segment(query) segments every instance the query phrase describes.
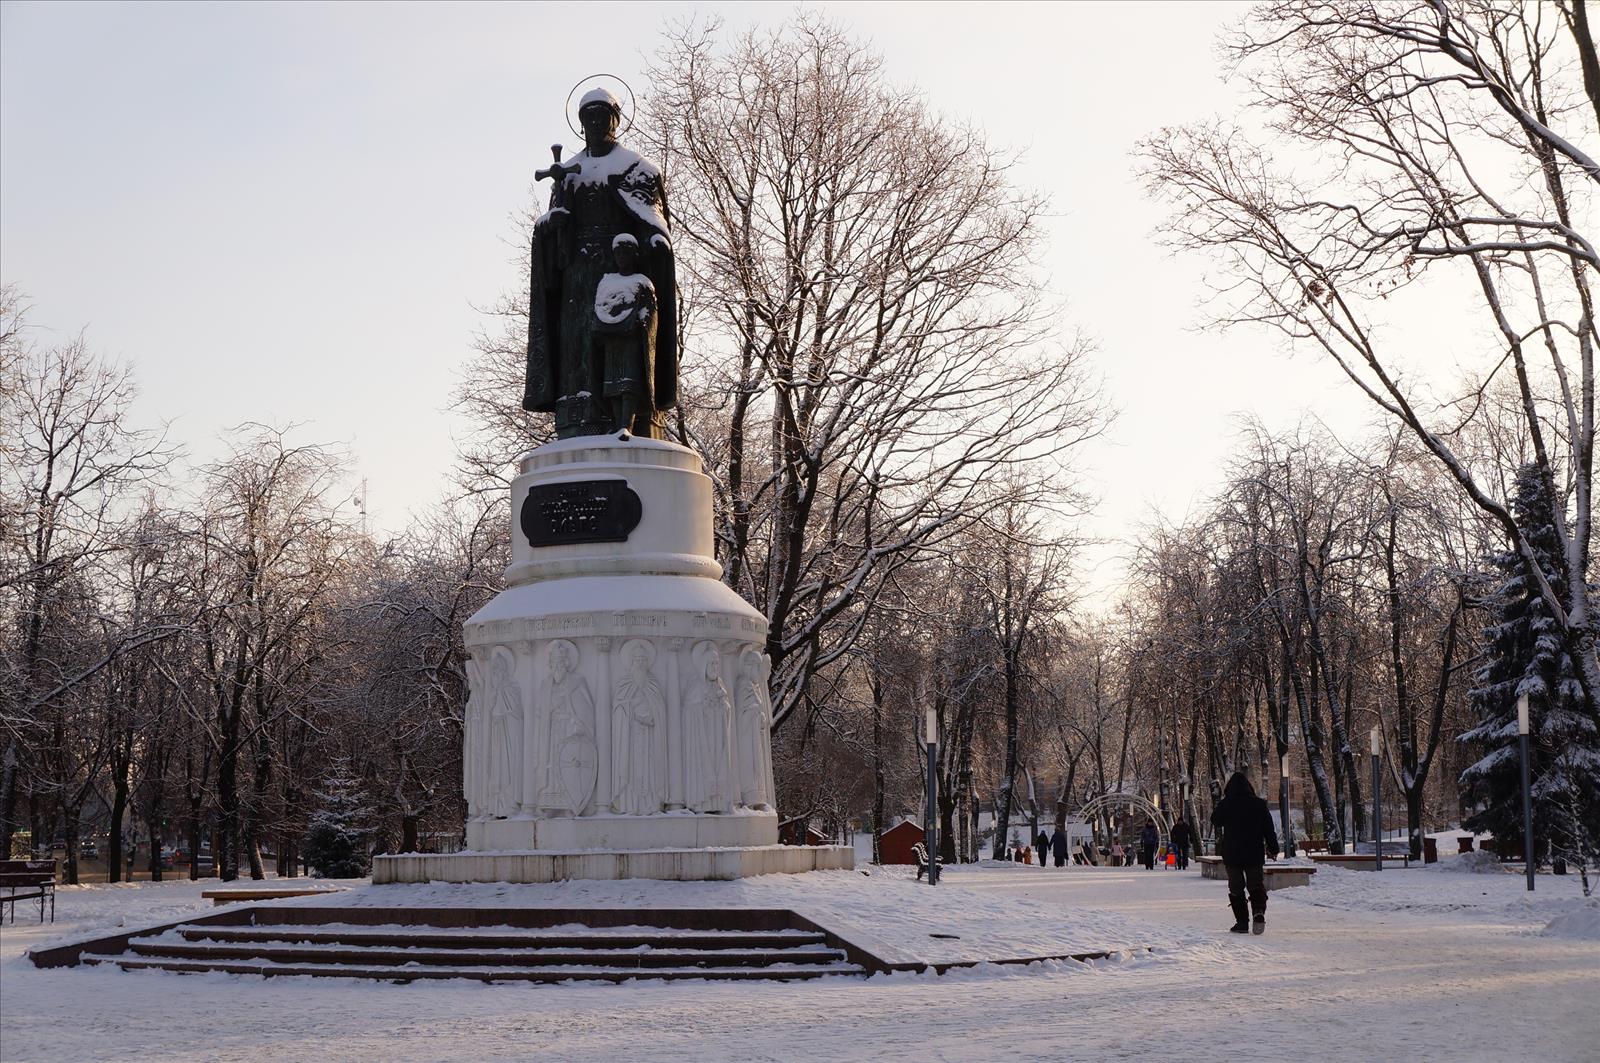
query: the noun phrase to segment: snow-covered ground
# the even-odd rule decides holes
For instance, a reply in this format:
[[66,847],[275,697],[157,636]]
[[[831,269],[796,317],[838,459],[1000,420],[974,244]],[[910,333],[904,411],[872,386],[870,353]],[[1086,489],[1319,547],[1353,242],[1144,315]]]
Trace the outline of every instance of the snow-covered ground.
[[548,886],[376,887],[354,890],[324,904],[489,904],[785,906],[874,937],[877,945],[922,952],[926,932],[957,932],[960,941],[931,947],[1048,952],[1063,942],[1133,936],[1156,951],[1092,964],[1056,963],[796,984],[485,985],[432,982],[401,986],[350,981],[129,973],[103,969],[36,970],[22,954],[27,947],[103,926],[146,924],[209,909],[190,882],[62,889],[55,927],[30,925],[26,909],[0,933],[0,1059],[386,1060],[535,1059],[567,1060],[1016,1059],[1313,1059],[1590,1060],[1600,1042],[1600,901],[1581,899],[1576,879],[1541,876],[1531,899],[1518,875],[1466,873],[1452,859],[1436,867],[1368,873],[1321,869],[1312,886],[1273,893],[1265,937],[1228,935],[1225,884],[1186,873],[1132,869],[951,868],[938,888],[917,884],[896,868],[865,876],[828,872],[717,884],[575,883]]

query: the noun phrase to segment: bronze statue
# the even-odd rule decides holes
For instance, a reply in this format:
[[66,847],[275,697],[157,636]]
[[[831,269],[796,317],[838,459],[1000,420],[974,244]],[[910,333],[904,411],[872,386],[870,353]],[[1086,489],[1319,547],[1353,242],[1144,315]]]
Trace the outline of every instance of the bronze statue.
[[587,147],[564,163],[554,145],[555,163],[535,175],[554,179],[549,210],[536,221],[533,237],[525,409],[553,413],[558,438],[625,431],[660,439],[664,433],[661,412],[675,405],[677,378],[677,296],[666,199],[660,167],[615,140],[622,107],[610,92],[600,88],[583,95],[577,112]]

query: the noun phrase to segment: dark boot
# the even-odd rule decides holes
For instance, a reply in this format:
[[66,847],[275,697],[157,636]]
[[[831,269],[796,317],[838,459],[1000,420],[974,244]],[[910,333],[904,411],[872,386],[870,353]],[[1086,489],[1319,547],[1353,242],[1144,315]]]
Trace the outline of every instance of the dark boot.
[[1230,897],[1230,905],[1236,920],[1235,925],[1230,928],[1230,932],[1242,934],[1249,932],[1249,910],[1246,900],[1242,897]]
[[1264,933],[1264,914],[1268,898],[1264,880],[1254,880],[1250,881],[1249,897],[1250,907],[1253,913],[1252,933],[1258,935]]

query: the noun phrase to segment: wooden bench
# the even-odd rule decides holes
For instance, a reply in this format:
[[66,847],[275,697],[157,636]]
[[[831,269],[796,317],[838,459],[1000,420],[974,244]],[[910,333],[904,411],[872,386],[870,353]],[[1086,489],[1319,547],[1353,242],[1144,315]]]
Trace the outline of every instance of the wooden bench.
[[[1268,892],[1278,889],[1310,885],[1311,876],[1317,871],[1315,867],[1273,864],[1268,863],[1263,869],[1263,878]],[[1203,878],[1226,880],[1226,869],[1222,857],[1212,855],[1196,857]]]
[[[1313,854],[1308,858],[1320,865],[1324,864],[1354,870],[1373,871],[1377,869],[1377,855],[1370,853],[1322,854]],[[1393,853],[1385,851],[1383,858],[1386,864],[1397,864],[1403,867],[1409,867],[1409,852]]]
[[51,860],[0,860],[0,886],[5,892],[0,894],[0,921],[3,921],[4,905],[10,904],[12,924],[16,919],[16,901],[38,899],[41,924],[45,921],[46,903],[48,899],[50,923],[54,921],[56,862]]
[[256,901],[331,894],[343,891],[341,887],[242,887],[205,890],[201,893],[202,898],[212,900],[215,906],[245,901]]

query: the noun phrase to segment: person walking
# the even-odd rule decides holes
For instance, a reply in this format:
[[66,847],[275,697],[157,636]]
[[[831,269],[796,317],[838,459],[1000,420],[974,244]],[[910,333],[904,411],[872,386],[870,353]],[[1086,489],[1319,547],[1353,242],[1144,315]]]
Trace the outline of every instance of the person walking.
[[1188,864],[1188,852],[1193,840],[1193,832],[1185,819],[1180,818],[1173,828],[1171,834],[1171,845],[1176,858],[1176,868],[1181,871],[1186,869]]
[[1147,870],[1154,870],[1155,853],[1159,840],[1159,835],[1153,820],[1148,820],[1140,834],[1140,859]]
[[1226,868],[1229,887],[1229,900],[1236,922],[1230,929],[1233,933],[1263,933],[1267,892],[1264,881],[1264,865],[1267,854],[1276,859],[1279,852],[1279,843],[1266,801],[1256,794],[1247,777],[1241,772],[1234,772],[1225,786],[1222,799],[1212,812],[1212,823],[1220,833],[1218,849]]
[[1050,838],[1042,826],[1035,838],[1035,850],[1038,856],[1038,863],[1041,868],[1048,866],[1047,857],[1050,851]]
[[1059,868],[1065,865],[1069,850],[1069,841],[1063,828],[1058,826],[1049,840],[1050,848],[1053,855],[1055,867]]

